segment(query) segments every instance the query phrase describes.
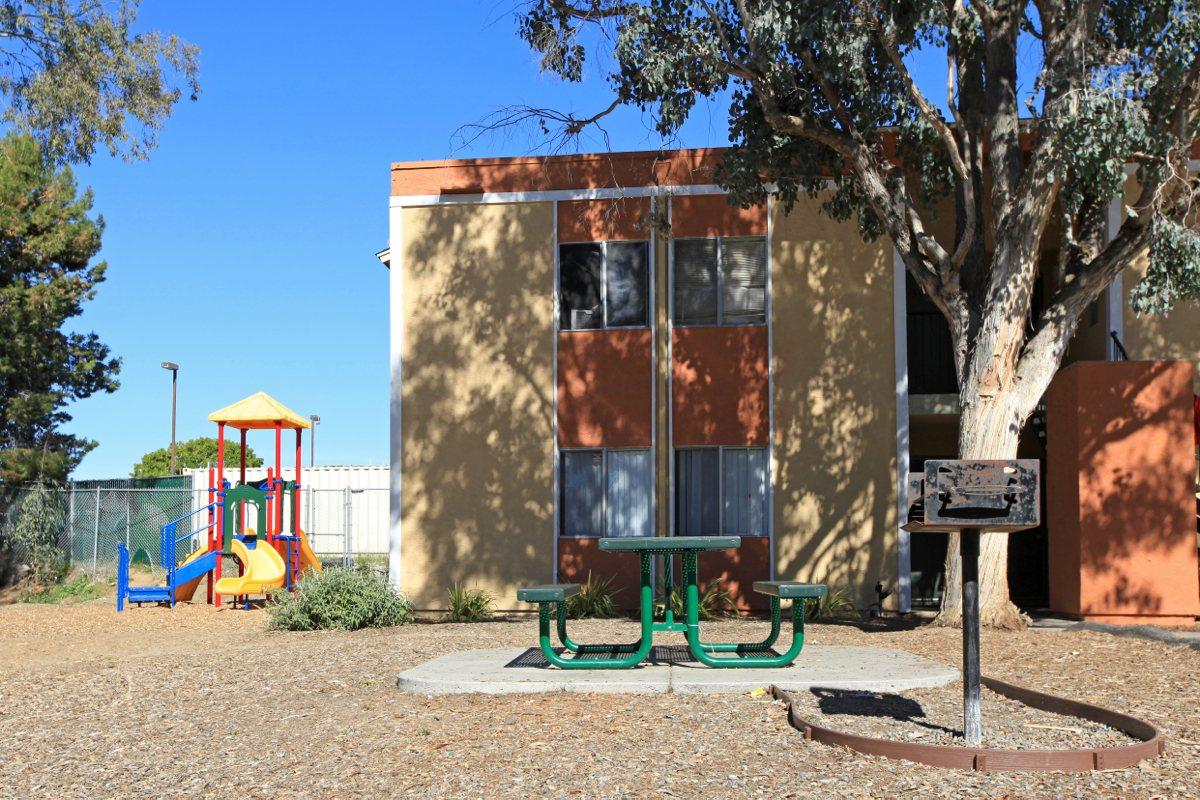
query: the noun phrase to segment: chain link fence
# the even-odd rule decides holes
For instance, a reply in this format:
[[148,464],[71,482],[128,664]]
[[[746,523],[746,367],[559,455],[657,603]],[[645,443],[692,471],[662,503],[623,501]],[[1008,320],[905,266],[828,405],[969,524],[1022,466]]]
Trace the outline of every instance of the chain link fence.
[[[154,487],[120,485],[118,480],[87,485],[73,484],[68,488],[37,489],[30,487],[0,490],[0,584],[17,580],[49,552],[54,552],[62,562],[99,580],[115,578],[118,543],[127,545],[133,563],[156,574],[162,572],[161,527],[210,503],[207,489],[192,489],[190,482]],[[388,490],[361,488],[301,490],[301,524],[315,553],[326,565],[361,566],[386,571],[388,523]],[[192,540],[179,542],[173,555],[177,563],[203,541],[203,531]],[[199,514],[189,528],[200,528],[205,522]]]

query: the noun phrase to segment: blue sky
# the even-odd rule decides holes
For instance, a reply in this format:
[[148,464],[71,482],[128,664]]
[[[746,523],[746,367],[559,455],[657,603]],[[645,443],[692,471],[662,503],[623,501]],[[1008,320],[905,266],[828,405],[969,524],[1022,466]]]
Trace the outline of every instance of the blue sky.
[[[317,456],[320,463],[387,463],[388,385],[386,271],[372,255],[387,244],[388,167],[392,161],[528,153],[533,143],[520,135],[480,140],[470,150],[454,150],[454,130],[509,102],[589,110],[603,102],[603,84],[570,88],[538,73],[536,61],[516,35],[509,4],[456,0],[438,2],[312,3],[274,4],[145,0],[140,24],[180,34],[201,47],[202,96],[177,108],[149,161],[134,163],[102,157],[76,171],[79,181],[95,190],[95,207],[107,224],[101,257],[109,263],[108,278],[74,328],[95,330],[123,361],[120,390],[73,404],[68,429],[101,442],[74,473],[77,478],[124,477],[142,453],[169,443],[170,385],[162,360],[180,363],[178,437],[215,435],[208,413],[262,388],[301,413],[321,415]],[[637,113],[626,113],[612,125],[612,147],[637,150],[658,144]],[[723,111],[698,114],[680,142],[688,146],[720,145],[726,141]],[[261,453],[269,451],[269,434],[250,435]]]

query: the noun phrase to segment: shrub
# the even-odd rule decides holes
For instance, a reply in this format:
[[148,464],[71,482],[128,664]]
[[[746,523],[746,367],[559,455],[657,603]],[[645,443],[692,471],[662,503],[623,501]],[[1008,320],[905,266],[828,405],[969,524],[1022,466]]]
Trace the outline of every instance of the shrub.
[[13,539],[18,548],[18,553],[28,567],[27,580],[37,587],[48,586],[59,582],[64,578],[69,568],[69,561],[63,549],[58,546],[58,536],[65,523],[66,514],[61,496],[45,483],[39,482],[32,487],[21,501],[16,511],[16,520],[13,530]]
[[456,583],[448,590],[449,610],[444,619],[449,622],[476,622],[489,620],[492,616],[494,599],[487,591],[480,589],[473,589]]
[[[701,622],[737,616],[738,612],[730,594],[722,588],[719,579],[714,579],[699,587],[698,615]],[[686,615],[685,598],[686,588],[677,585],[672,587],[668,602],[677,620],[683,619]],[[660,602],[657,612],[662,613],[663,607]]]
[[589,570],[587,582],[582,584],[580,593],[569,598],[567,602],[567,616],[572,619],[594,618],[599,619],[612,619],[621,615],[613,600],[614,595],[621,590],[612,590],[613,579],[611,576],[595,578]]
[[26,594],[23,599],[26,603],[45,604],[54,604],[66,602],[84,602],[102,597],[106,593],[107,587],[103,582],[95,581],[85,574],[80,574],[70,580],[36,589]]
[[840,620],[855,621],[860,621],[862,616],[853,599],[853,593],[845,587],[830,588],[827,597],[818,600],[808,601],[805,610],[805,619],[811,621],[815,620],[826,621]]
[[354,630],[370,627],[390,627],[410,623],[413,619],[412,606],[405,597],[395,592],[384,577],[366,572],[331,568],[319,573],[307,573],[293,594],[284,590],[272,594],[267,606],[269,615],[268,628],[275,630],[305,631],[312,630]]

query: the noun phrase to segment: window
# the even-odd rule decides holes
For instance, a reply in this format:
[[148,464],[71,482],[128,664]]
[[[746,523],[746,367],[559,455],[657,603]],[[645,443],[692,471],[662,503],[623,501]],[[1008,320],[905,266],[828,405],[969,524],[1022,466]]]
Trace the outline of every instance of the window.
[[572,537],[626,536],[651,536],[651,462],[649,449],[627,450],[595,450],[561,450],[561,494],[560,535]]
[[766,243],[763,237],[676,239],[673,243],[674,322],[681,325],[761,325],[766,323]]
[[767,453],[765,448],[709,448],[680,449],[676,453],[676,535],[715,535],[766,536],[768,529],[767,484]]
[[648,242],[602,242],[594,243],[561,245],[559,251],[560,329],[575,330],[617,327],[643,327],[648,325]]

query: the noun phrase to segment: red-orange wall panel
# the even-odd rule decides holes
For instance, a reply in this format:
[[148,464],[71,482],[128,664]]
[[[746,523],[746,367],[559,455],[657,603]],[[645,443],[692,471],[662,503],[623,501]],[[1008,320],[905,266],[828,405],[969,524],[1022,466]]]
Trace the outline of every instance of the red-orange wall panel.
[[650,446],[652,437],[651,386],[651,331],[643,329],[560,332],[558,340],[558,444],[563,447],[621,447]]
[[1047,394],[1047,455],[1046,478],[1051,608],[1072,617],[1127,624],[1189,625],[1200,611],[1195,522],[1194,474],[1197,466],[1192,431],[1193,365],[1187,361],[1076,362],[1058,373]]
[[753,591],[753,581],[770,580],[770,541],[766,536],[741,537],[741,546],[737,550],[705,552],[698,556],[699,575],[701,588],[711,580],[717,579],[721,587],[728,592],[740,611],[761,611],[769,608],[769,598]]
[[756,236],[765,236],[767,227],[765,204],[746,209],[730,206],[724,195],[695,195],[691,196],[677,196],[671,199],[671,232],[674,237]]
[[646,223],[650,210],[649,197],[612,200],[563,201],[558,203],[558,223],[557,234],[559,243],[610,241],[615,240],[648,240],[650,236]]
[[769,430],[768,352],[766,326],[738,326],[734,327],[700,327],[678,328],[673,331],[672,355],[673,395],[673,437],[675,446],[724,445],[767,445]]
[[587,583],[590,574],[595,579],[612,578],[611,590],[615,592],[614,601],[621,609],[634,610],[640,606],[640,557],[635,553],[612,553],[599,550],[597,538],[560,537],[558,541],[558,578],[561,583]]

